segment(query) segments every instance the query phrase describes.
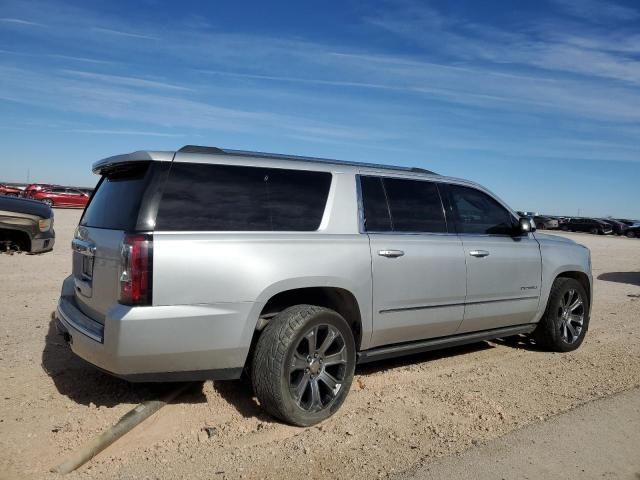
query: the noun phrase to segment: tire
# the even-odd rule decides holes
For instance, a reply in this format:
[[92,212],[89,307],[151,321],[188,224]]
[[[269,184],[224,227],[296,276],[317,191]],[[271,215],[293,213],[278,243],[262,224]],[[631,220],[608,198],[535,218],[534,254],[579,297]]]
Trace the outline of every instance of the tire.
[[[311,426],[328,418],[340,408],[350,389],[355,369],[356,357],[355,344],[352,330],[343,317],[333,310],[311,305],[297,305],[286,309],[272,319],[259,337],[255,348],[251,370],[251,378],[255,394],[263,408],[271,415],[287,423],[298,426]],[[301,392],[300,396],[295,392],[296,388]]]
[[560,230],[565,231],[569,231],[569,230],[568,226],[564,225],[563,224],[560,228]]
[[627,237],[630,238],[635,238],[636,235],[635,232],[631,231],[627,231],[626,234]]
[[595,227],[594,227],[589,230],[589,233],[597,235],[599,232],[599,230]]
[[54,202],[50,199],[43,199],[42,202],[52,208],[53,208],[54,204]]
[[[560,277],[554,281],[545,312],[532,336],[538,346],[546,350],[557,352],[567,352],[575,350],[581,345],[588,330],[589,318],[589,306],[588,297],[584,288],[576,279]],[[570,313],[565,314],[566,310]],[[572,326],[564,326],[568,324]]]

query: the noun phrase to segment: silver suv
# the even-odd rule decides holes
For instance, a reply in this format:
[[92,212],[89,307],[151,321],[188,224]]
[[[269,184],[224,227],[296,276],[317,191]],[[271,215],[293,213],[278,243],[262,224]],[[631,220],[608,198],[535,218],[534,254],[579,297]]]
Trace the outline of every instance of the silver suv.
[[272,415],[296,425],[313,425],[336,412],[350,389],[356,364],[473,342],[528,334],[540,348],[564,352],[578,348],[587,332],[592,295],[591,261],[588,249],[568,239],[536,233],[532,221],[520,218],[494,194],[473,182],[441,176],[426,170],[190,146],[174,152],[142,151],[101,160],[92,167],[102,177],[82,217],[73,241],[73,274],[64,281],[57,311],[59,327],[76,354],[111,374],[133,381],[161,381],[239,378],[244,371],[250,374],[258,401]]

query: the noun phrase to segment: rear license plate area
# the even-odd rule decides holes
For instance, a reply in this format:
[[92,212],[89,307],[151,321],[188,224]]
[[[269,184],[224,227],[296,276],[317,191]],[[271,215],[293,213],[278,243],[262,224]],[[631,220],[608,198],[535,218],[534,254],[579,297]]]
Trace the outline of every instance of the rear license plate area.
[[93,269],[94,257],[91,256],[81,255],[81,274],[83,278],[88,280],[92,279],[93,275]]

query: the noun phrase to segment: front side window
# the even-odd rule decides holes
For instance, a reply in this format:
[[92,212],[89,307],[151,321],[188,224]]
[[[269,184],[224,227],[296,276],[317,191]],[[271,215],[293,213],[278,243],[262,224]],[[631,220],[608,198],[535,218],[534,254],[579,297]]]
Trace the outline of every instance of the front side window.
[[161,200],[156,221],[156,230],[181,231],[313,231],[319,228],[325,208],[331,181],[331,173],[243,166],[173,163]]
[[476,189],[457,185],[449,185],[450,196],[458,233],[477,234],[510,235],[514,232],[517,225],[515,220],[511,213],[490,196]]
[[441,200],[436,184],[428,181],[392,178],[372,177],[361,177],[365,225],[366,230],[370,232],[383,232],[390,231],[402,233],[439,233],[448,232]]

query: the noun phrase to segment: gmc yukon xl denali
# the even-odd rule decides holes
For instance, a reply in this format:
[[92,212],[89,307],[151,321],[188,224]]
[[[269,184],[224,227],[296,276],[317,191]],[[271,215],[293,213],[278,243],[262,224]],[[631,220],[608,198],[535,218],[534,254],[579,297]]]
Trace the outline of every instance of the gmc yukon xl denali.
[[505,203],[480,185],[464,180],[441,176],[426,170],[192,146],[173,152],[140,151],[104,159],[92,167],[102,177],[82,217],[73,239],[73,273],[64,281],[57,311],[58,325],[76,354],[108,373],[133,381],[179,381],[239,378],[244,370],[250,375],[258,401],[273,416],[296,425],[312,425],[332,415],[346,399],[358,363],[497,338],[527,335],[541,348],[558,352],[574,351],[582,342],[588,329],[592,292],[590,250],[568,239],[537,233],[533,221],[518,217]]

